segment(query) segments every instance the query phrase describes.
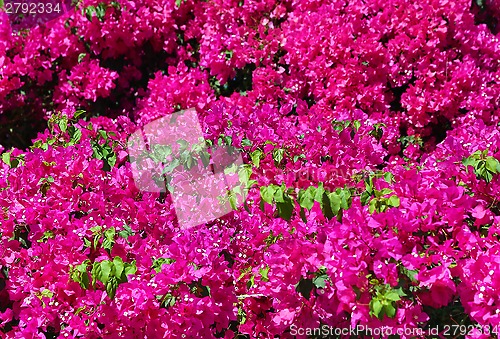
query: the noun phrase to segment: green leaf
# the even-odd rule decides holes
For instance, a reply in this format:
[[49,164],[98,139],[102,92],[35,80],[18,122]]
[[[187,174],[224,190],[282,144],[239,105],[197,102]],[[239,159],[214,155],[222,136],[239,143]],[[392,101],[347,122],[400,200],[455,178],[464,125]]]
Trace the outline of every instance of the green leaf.
[[373,177],[371,176],[365,179],[365,184],[366,192],[368,192],[371,196],[373,192]]
[[369,192],[365,191],[361,193],[360,200],[360,201],[363,207],[364,206],[368,204],[371,197],[371,194]]
[[383,306],[383,313],[385,313],[388,317],[393,318],[395,316],[396,312],[396,308],[391,304],[387,304]]
[[[228,197],[231,209],[233,210],[237,210],[238,206],[237,202],[237,198],[234,192],[232,191],[230,191],[228,195]],[[238,186],[237,188],[239,188]]]
[[381,315],[382,307],[383,307],[382,303],[378,300],[377,299],[373,299],[370,303],[369,305],[370,307],[370,313],[375,316],[378,317]]
[[393,301],[399,301],[401,299],[398,293],[394,291],[391,291],[387,293],[383,296],[388,300]]
[[110,252],[115,242],[115,240],[114,240],[116,232],[114,227],[111,227],[104,232],[104,238],[102,243],[102,247],[108,251],[108,253]]
[[388,188],[383,188],[383,189],[379,191],[380,190],[374,190],[375,195],[377,198],[380,197],[384,196],[393,192],[394,191]]
[[124,266],[125,268],[123,261],[120,256],[119,258],[118,256],[113,259],[114,273],[116,274],[114,274],[117,279],[120,279],[124,270]]
[[387,203],[390,206],[395,207],[399,207],[400,205],[400,199],[396,195],[392,195],[392,196],[388,198]]
[[330,199],[327,193],[325,192],[323,195],[321,203],[321,209],[323,214],[328,220],[332,219],[335,215],[332,210],[331,206]]
[[253,287],[255,283],[255,279],[254,275],[251,275],[248,281],[247,282],[246,287],[247,285],[247,289],[249,289]]
[[311,188],[315,189],[313,188],[315,187],[309,187],[308,189],[304,190],[303,189],[299,190],[298,196],[298,200],[299,206],[308,210],[311,210],[314,204],[314,198],[313,194],[315,194],[315,193]]
[[302,207],[301,206],[299,213],[299,214],[301,218],[304,223],[307,223],[307,218],[305,213],[305,209]]
[[345,189],[341,190],[340,189],[339,196],[341,200],[340,203],[340,207],[345,210],[346,210],[349,208],[350,204],[350,199],[351,195],[349,191]]
[[167,308],[174,306],[176,301],[176,297],[169,293],[168,293],[163,297],[159,296],[159,299],[157,296],[157,299],[162,300],[160,304],[160,307]]
[[418,272],[419,271],[415,269],[413,270],[408,270],[408,269],[404,267],[400,267],[401,272],[406,276],[413,282],[417,282],[416,276]]
[[329,193],[328,196],[329,199],[332,212],[334,215],[338,215],[339,209],[340,211],[341,200],[340,196],[336,193],[332,192],[333,193]]
[[118,234],[121,237],[126,239],[127,240],[129,236],[135,235],[132,229],[126,224],[123,225],[123,230],[119,231]]
[[254,151],[250,154],[250,156],[252,161],[254,165],[258,168],[259,168],[261,159],[263,158],[263,154],[262,150],[258,149]]
[[105,260],[100,263],[101,273],[98,278],[102,283],[106,285],[108,282],[113,266],[112,262],[108,260]]
[[124,272],[125,276],[127,276],[131,274],[135,274],[137,270],[136,264],[134,259],[134,261],[133,262],[129,264],[130,263],[125,264],[125,268]]
[[326,284],[326,279],[329,277],[326,274],[325,275],[321,275],[313,279],[313,283],[316,287],[317,288],[325,288]]
[[285,202],[281,203],[277,203],[277,207],[279,216],[284,219],[288,221],[291,219],[293,212],[293,202],[290,197],[285,197]]
[[495,174],[499,172],[498,170],[500,165],[500,164],[497,159],[496,159],[493,157],[488,157],[486,160],[486,167],[491,173]]
[[177,167],[181,164],[180,163],[179,159],[176,158],[171,161],[168,166],[164,167],[162,171],[162,174],[170,173],[171,172]]
[[370,201],[369,208],[369,213],[372,214],[373,214],[376,209],[377,205],[377,199],[373,199]]
[[94,262],[92,266],[92,273],[91,271],[92,279],[92,285],[95,285],[96,281],[101,279],[101,267],[100,262]]
[[259,272],[261,276],[261,280],[265,282],[269,281],[268,274],[270,267],[268,266],[264,267],[266,268],[261,268],[260,267]]
[[315,191],[314,198],[314,200],[321,203],[323,199],[323,195],[325,192],[325,190],[322,182],[321,181],[318,185],[318,187]]
[[246,138],[243,138],[241,142],[241,145],[244,146],[252,146],[252,141]]
[[274,200],[278,203],[284,203],[285,201],[285,192],[286,188],[283,186],[276,186],[276,189],[274,195]]
[[284,157],[284,149],[280,148],[281,149],[277,149],[273,150],[272,155],[274,161],[276,166],[280,165]]
[[89,6],[83,11],[85,11],[85,15],[88,20],[91,21],[92,21],[93,14],[97,11],[96,10],[94,6]]
[[68,129],[68,132],[70,136],[70,140],[69,144],[72,145],[73,145],[79,142],[82,136],[82,131],[74,126],[70,126]]
[[203,164],[206,167],[208,167],[210,163],[210,154],[206,151],[204,150],[199,153],[199,154]]
[[67,129],[68,125],[68,121],[66,117],[65,117],[60,120],[59,119],[58,125],[61,131],[61,132],[65,133]]
[[116,291],[118,286],[118,282],[115,277],[111,277],[105,284],[106,290],[106,292],[109,298],[112,299],[115,297]]
[[81,63],[84,58],[85,58],[86,54],[87,53],[80,53],[78,56],[78,63]]
[[260,193],[262,200],[268,203],[268,204],[272,204],[276,190],[277,186],[273,185],[269,185],[271,186],[264,186],[260,187]]
[[2,161],[6,164],[10,166],[11,166],[11,160],[10,162],[11,157],[11,154],[9,153],[3,153],[2,156]]
[[385,172],[384,174],[384,178],[386,182],[390,184],[392,182],[394,182],[394,175],[390,172]]

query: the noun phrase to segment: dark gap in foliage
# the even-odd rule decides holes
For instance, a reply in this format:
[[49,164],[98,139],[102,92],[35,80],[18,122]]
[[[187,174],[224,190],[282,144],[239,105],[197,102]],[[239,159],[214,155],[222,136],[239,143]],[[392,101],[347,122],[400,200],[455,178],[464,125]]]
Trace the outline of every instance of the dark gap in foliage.
[[402,103],[401,105],[401,100],[402,96],[411,85],[415,82],[416,78],[413,76],[408,83],[401,85],[402,86],[391,87],[391,85],[388,81],[387,86],[392,94],[393,95],[393,99],[390,103],[390,107],[391,111],[398,112],[402,112],[403,110]]
[[[4,312],[8,309],[13,307],[13,302],[10,298],[10,296],[6,288],[6,283],[8,279],[8,275],[9,269],[5,266],[1,266],[0,273],[0,312]],[[7,325],[4,326],[8,326],[8,323]]]
[[237,92],[244,93],[252,90],[252,78],[253,72],[256,68],[255,63],[248,63],[242,68],[236,70],[236,74],[233,78],[229,80],[222,86],[215,76],[209,77],[209,82],[211,87],[214,91],[217,97],[222,96],[228,97]]
[[436,328],[438,327],[442,328],[447,325],[451,326],[455,326],[458,324],[463,327],[470,326],[474,326],[474,322],[470,318],[465,311],[460,301],[460,299],[456,299],[448,304],[448,305],[438,309],[428,306],[424,305],[423,308],[424,311],[430,318],[425,327],[424,330],[428,330],[432,328]]
[[48,125],[41,114],[32,110],[28,107],[22,107],[0,113],[0,145],[4,146],[7,149],[13,148],[25,149],[31,145],[31,140],[37,137],[38,133],[43,131]]
[[55,339],[59,337],[60,333],[60,331],[56,330],[57,329],[52,326],[47,326],[47,331],[42,333],[45,335],[46,339]]
[[15,100],[16,96],[20,95],[24,97],[24,102],[19,102],[19,106],[0,112],[0,144],[7,149],[13,148],[24,149],[32,145],[31,141],[37,137],[38,133],[43,132],[47,127],[47,122],[44,115],[44,110],[49,111],[53,110],[52,96],[54,89],[58,82],[58,77],[54,71],[51,81],[47,81],[43,86],[38,86],[34,80],[26,76],[20,79],[24,84],[21,88],[8,94],[6,100]]
[[28,239],[30,230],[29,226],[28,226],[24,224],[19,224],[21,225],[16,225],[14,229],[14,233],[12,239],[16,240],[20,243],[23,248],[27,249],[31,248],[32,242]]
[[394,38],[394,36],[393,32],[387,32],[386,34],[385,32],[379,40],[380,43],[385,47],[387,47],[387,43],[392,39]]
[[232,254],[226,249],[225,249],[221,251],[219,255],[220,256],[222,255],[224,258],[228,263],[228,267],[231,268],[235,262]]
[[311,95],[306,95],[303,99],[307,104],[308,108],[310,109],[316,102],[313,96]]
[[447,135],[447,131],[451,130],[452,128],[451,121],[443,116],[439,116],[441,117],[438,117],[438,122],[432,125],[431,126],[432,130],[430,136],[424,138],[424,142],[430,139],[431,138],[435,138],[435,144],[439,144],[441,142],[445,139]]
[[69,219],[71,222],[72,218],[79,219],[80,219],[88,214],[88,213],[81,211],[73,211],[69,213]]
[[286,55],[288,52],[285,50],[281,48],[279,48],[277,52],[273,55],[273,64],[274,62],[277,66],[278,67],[283,67],[285,70],[285,74],[290,75],[290,65],[281,62],[282,57]]
[[191,53],[189,50],[190,54],[190,55],[193,60],[187,60],[189,59],[184,60],[185,65],[190,68],[194,68],[198,67],[200,58],[199,49],[200,45],[199,41],[195,38],[190,39],[185,42],[191,47],[192,51]]
[[472,0],[471,3],[470,10],[474,17],[474,21],[475,25],[486,24],[491,33],[495,35],[500,31],[499,19],[495,16],[494,9],[490,8],[491,4],[488,4],[486,0]]
[[[115,118],[123,113],[123,108],[129,106],[134,106],[136,101],[139,97],[133,94],[140,89],[146,89],[150,80],[157,71],[164,69],[168,66],[166,60],[170,55],[163,50],[157,52],[150,41],[146,41],[141,48],[142,61],[141,65],[138,69],[142,75],[141,79],[130,81],[130,86],[126,91],[118,85],[118,80],[115,80],[116,87],[111,91],[110,96],[97,98],[94,102],[88,102],[88,106],[83,108],[90,112],[95,116],[107,116],[111,118]],[[116,71],[120,74],[123,72],[125,66],[131,63],[123,56],[111,59],[107,59],[101,62],[101,66]]]
[[100,64],[103,67],[119,72],[121,72],[127,63],[124,55],[122,55],[116,58],[109,58],[101,61]]

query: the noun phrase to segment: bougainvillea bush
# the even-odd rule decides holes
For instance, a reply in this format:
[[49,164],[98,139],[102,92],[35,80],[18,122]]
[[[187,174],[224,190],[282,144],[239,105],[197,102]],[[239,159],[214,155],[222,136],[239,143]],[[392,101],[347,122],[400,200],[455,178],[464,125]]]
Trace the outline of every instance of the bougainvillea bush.
[[[500,4],[497,0],[355,1],[292,0],[162,0],[112,1],[84,0],[74,4],[74,9],[48,22],[25,29],[13,29],[7,13],[0,13],[0,332],[2,338],[266,338],[313,337],[305,329],[387,328],[405,330],[392,338],[423,337],[436,327],[444,335],[470,338],[496,338],[500,321],[500,47],[499,36]],[[240,174],[249,191],[244,204],[220,218],[189,228],[180,228],[169,192],[147,192],[136,187],[126,142],[129,135],[154,120],[190,107],[196,110],[207,144],[233,148],[242,154],[245,164]],[[389,337],[364,331],[353,337]]]

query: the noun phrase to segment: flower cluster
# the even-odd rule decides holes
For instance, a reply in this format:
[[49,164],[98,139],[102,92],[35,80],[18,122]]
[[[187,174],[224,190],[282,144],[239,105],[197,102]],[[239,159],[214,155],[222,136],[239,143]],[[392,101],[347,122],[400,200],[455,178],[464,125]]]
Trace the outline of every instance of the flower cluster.
[[[1,338],[292,338],[292,328],[346,327],[420,329],[456,324],[479,328],[466,334],[468,338],[490,338],[478,329],[500,326],[499,270],[500,210],[500,82],[499,1],[442,0],[418,1],[224,0],[80,0],[72,10],[48,22],[23,30],[14,29],[0,8],[0,334]],[[142,191],[134,180],[134,165],[126,145],[130,135],[157,119],[194,107],[207,145],[231,148],[242,154],[245,164],[239,175],[248,190],[245,203],[237,206],[223,217],[189,228],[180,227],[171,193]],[[190,201],[193,212],[207,207],[195,199]]]

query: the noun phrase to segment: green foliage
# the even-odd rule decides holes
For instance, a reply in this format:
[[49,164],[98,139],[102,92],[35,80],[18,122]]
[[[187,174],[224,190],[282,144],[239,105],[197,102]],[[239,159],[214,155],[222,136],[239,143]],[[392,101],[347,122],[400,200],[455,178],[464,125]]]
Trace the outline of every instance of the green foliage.
[[90,229],[92,232],[92,242],[88,239],[84,238],[84,244],[86,247],[90,247],[94,250],[98,249],[99,247],[103,248],[110,254],[113,246],[115,242],[116,232],[115,228],[111,227],[104,230],[102,226],[95,226]]
[[123,225],[123,230],[120,231],[119,230],[118,235],[126,240],[127,240],[129,236],[131,236],[135,234],[133,230],[126,224]]
[[51,299],[54,295],[54,292],[44,288],[42,291],[36,293],[36,295],[40,300],[42,303],[42,308],[45,308],[46,306],[44,299],[45,298]]
[[80,286],[84,289],[88,289],[90,284],[89,276],[88,273],[87,269],[89,264],[90,264],[90,260],[85,260],[83,263],[76,266],[70,268],[70,279],[80,284]]
[[167,258],[158,258],[156,259],[155,260],[154,258],[152,267],[158,274],[161,270],[163,265],[167,264],[169,265],[175,262],[175,259]]
[[2,161],[6,164],[11,168],[15,168],[19,166],[20,165],[24,165],[24,154],[19,155],[15,157],[12,156],[12,151],[10,151],[2,154]]
[[54,178],[51,176],[49,176],[45,178],[41,178],[38,183],[40,185],[41,183],[40,190],[43,196],[45,196],[52,183],[54,182]]
[[137,270],[135,262],[129,263],[123,262],[121,258],[117,256],[112,260],[104,260],[100,262],[94,262],[92,266],[92,284],[95,286],[96,281],[99,281],[103,283],[106,289],[106,291],[110,299],[114,298],[116,292],[117,286],[121,283],[127,282],[127,276],[131,274],[135,274]]
[[379,177],[383,177],[389,184],[394,180],[394,176],[389,171],[384,173],[373,174],[368,176],[364,178],[365,184],[365,190],[360,197],[360,201],[363,206],[369,204],[369,212],[374,213],[375,211],[380,212],[384,212],[391,207],[400,207],[400,199],[395,195],[390,195],[393,191],[393,190],[386,188],[379,190],[374,189],[373,179]]
[[39,148],[46,151],[50,146],[54,147],[56,146],[65,147],[72,146],[78,143],[82,136],[82,132],[77,123],[80,117],[86,113],[84,110],[77,110],[71,120],[67,116],[59,114],[55,114],[51,116],[48,122],[48,127],[51,132],[51,137],[45,141],[37,139],[31,147],[32,149]]
[[178,9],[180,7],[182,3],[186,2],[188,0],[175,0],[175,5]]
[[[310,300],[311,292],[315,289],[322,289],[326,287],[326,282],[330,280],[327,274],[326,268],[322,267],[316,272],[315,272],[311,278],[307,278],[301,277],[300,281],[295,285],[295,288],[298,293],[302,295],[305,299]],[[313,272],[308,272],[311,273]]]
[[114,298],[118,285],[128,281],[127,276],[131,274],[135,274],[137,270],[135,262],[129,263],[124,262],[121,258],[117,256],[112,260],[104,260],[100,262],[95,262],[91,265],[90,260],[87,260],[80,264],[70,269],[70,276],[71,280],[78,282],[83,289],[88,289],[90,285],[90,280],[88,272],[88,268],[91,267],[92,286],[96,288],[96,282],[99,281],[105,286],[108,296],[112,299]]
[[[117,156],[113,149],[117,143],[109,138],[112,134],[107,132],[103,130],[99,130],[97,137],[91,140],[91,144],[93,151],[93,157],[103,161],[103,171],[110,171],[112,167],[116,164]],[[103,140],[103,142],[100,141]]]
[[93,16],[96,16],[98,20],[102,22],[104,19],[106,13],[106,9],[113,5],[109,5],[105,3],[101,2],[96,6],[89,6],[83,9],[82,14],[84,14],[89,21],[92,21]]
[[283,184],[279,186],[272,184],[268,186],[261,186],[260,191],[262,200],[270,204],[276,204],[278,213],[280,217],[286,220],[290,220],[292,216],[294,208],[294,201],[290,194],[294,193],[292,188],[288,188]]
[[197,297],[202,298],[210,296],[210,288],[209,286],[205,286],[202,284],[202,280],[200,277],[200,279],[193,281],[188,285],[190,289],[190,292],[197,296]]
[[380,141],[381,140],[383,135],[383,131],[382,127],[386,127],[387,126],[383,123],[377,123],[373,125],[373,130],[372,130],[368,133],[371,137],[372,135],[376,140]]
[[[336,216],[340,219],[341,215],[341,210],[346,210],[351,206],[352,200],[352,194],[350,189],[346,188],[338,188],[332,192],[327,191],[320,181],[317,187],[311,186],[305,189],[300,189],[296,195],[294,188],[287,188],[284,183],[280,186],[272,184],[268,186],[264,186],[260,187],[260,193],[262,201],[269,204],[276,205],[279,216],[286,220],[290,220],[297,203],[300,209],[299,214],[305,223],[307,219],[305,212],[307,209],[309,212],[317,201],[320,205],[324,216],[328,219],[330,219]],[[262,203],[260,208],[264,209]]]
[[282,162],[284,157],[285,151],[283,148],[277,148],[273,150],[272,155],[274,162],[275,166],[278,167],[281,163]]
[[333,128],[337,131],[340,132],[350,127],[353,128],[353,131],[357,132],[361,126],[361,122],[358,120],[352,120],[354,121],[348,120],[333,120],[332,123]]
[[500,162],[496,158],[487,155],[489,150],[485,150],[483,151],[478,151],[474,152],[470,157],[464,158],[462,162],[468,171],[469,166],[473,167],[475,175],[479,179],[484,179],[487,183],[491,182],[494,175],[500,173]]
[[419,147],[423,147],[423,141],[421,137],[420,136],[416,136],[413,135],[409,136],[403,136],[399,138],[398,137],[398,142],[400,142],[404,148],[408,147],[411,144],[418,145]]
[[167,309],[170,307],[174,306],[176,302],[176,297],[170,293],[168,293],[163,296],[158,296],[155,298],[159,301],[160,305],[161,308],[165,308]]
[[267,264],[265,268],[261,268],[260,267],[259,272],[261,276],[261,280],[265,282],[269,281],[268,275],[270,267],[269,268],[269,264],[268,266]]
[[40,243],[45,242],[49,239],[51,239],[55,237],[54,231],[48,230],[44,232],[43,236],[39,239],[36,241]]
[[397,301],[401,300],[401,297],[406,295],[401,288],[395,289],[388,284],[384,285],[379,285],[375,286],[375,294],[369,304],[370,311],[370,315],[381,319],[385,316],[390,318],[394,318],[397,308]]

